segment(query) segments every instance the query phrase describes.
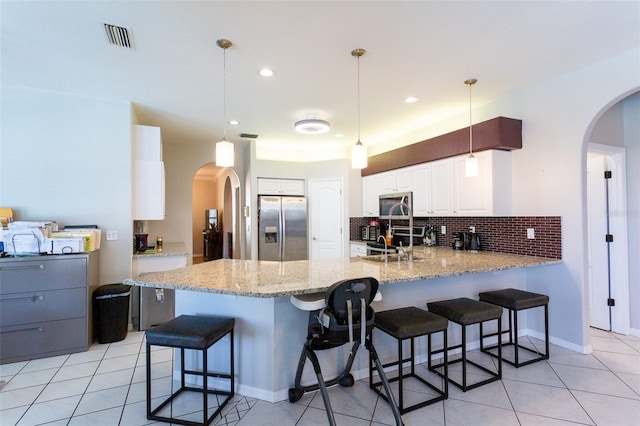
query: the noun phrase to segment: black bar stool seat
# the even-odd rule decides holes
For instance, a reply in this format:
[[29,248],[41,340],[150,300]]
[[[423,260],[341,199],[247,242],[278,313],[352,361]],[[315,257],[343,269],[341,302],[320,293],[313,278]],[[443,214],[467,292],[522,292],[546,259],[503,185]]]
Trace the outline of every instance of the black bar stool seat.
[[[549,298],[547,295],[530,292],[512,288],[498,290],[479,293],[479,300],[502,307],[509,310],[509,325],[507,330],[500,330],[499,332],[483,335],[487,337],[506,334],[510,335],[508,345],[514,346],[514,357],[513,361],[504,357],[504,361],[516,367],[523,366],[549,358],[549,341],[548,308]],[[545,352],[543,353],[528,347],[518,344],[518,311],[544,306],[545,330]],[[528,351],[537,355],[536,357],[524,361],[520,361],[519,354],[520,349]],[[483,347],[483,351],[493,356],[497,355],[489,350],[493,350],[496,346]]]
[[[460,345],[448,346],[441,350],[433,351],[436,353],[443,351],[445,352],[460,348],[461,350],[461,358],[453,361],[449,361],[450,364],[461,362],[462,366],[462,383],[458,383],[450,377],[447,379],[452,383],[464,391],[466,391],[491,382],[500,380],[502,375],[502,346],[498,342],[498,365],[497,372],[489,369],[472,361],[467,359],[467,349],[466,328],[468,325],[479,324],[480,332],[480,345],[482,349],[482,327],[484,322],[497,320],[499,331],[501,327],[502,308],[491,304],[478,301],[468,298],[458,298],[427,303],[429,311],[444,317],[450,321],[460,325],[462,330],[462,337]],[[467,384],[467,364],[470,364],[489,374],[490,378],[471,384]],[[437,372],[435,369],[442,367],[442,363],[431,367]]]
[[[234,318],[182,315],[174,319],[147,330],[145,334],[146,340],[146,369],[147,419],[155,420],[190,426],[197,425],[209,425],[234,395],[234,348],[233,331],[235,322]],[[154,409],[151,408],[151,346],[160,346],[176,348],[180,348],[180,361],[181,387]],[[203,393],[203,422],[196,422],[172,417],[157,415],[160,411],[184,391]],[[222,339],[225,335],[229,335],[230,355],[229,372],[208,372],[207,350]],[[185,349],[202,351],[202,371],[186,370],[184,365]],[[208,385],[208,377],[212,377],[229,380],[229,390],[210,389]],[[208,416],[208,394],[221,395],[226,397],[219,404],[214,413]],[[190,375],[202,377],[203,387],[189,386],[185,384],[185,375]]]
[[[396,377],[389,379],[389,382],[399,381],[399,398],[398,408],[402,414],[448,398],[447,352],[444,352],[444,359],[442,363],[444,370],[442,384],[439,389],[415,373],[414,338],[427,335],[428,339],[427,355],[429,368],[431,371],[431,334],[443,332],[443,346],[447,347],[447,335],[448,319],[416,307],[410,306],[376,313],[375,322],[375,327],[396,339],[398,346],[398,360],[381,365],[385,368],[396,365],[399,373]],[[408,407],[404,407],[403,390],[403,379],[410,377],[415,378],[436,392],[436,396]],[[373,382],[374,365],[370,358],[369,368],[370,388],[377,392],[383,399],[387,400],[386,394],[381,390],[382,381]],[[402,348],[405,339],[410,339],[410,358],[404,358]],[[410,372],[402,374],[404,362],[410,362]]]

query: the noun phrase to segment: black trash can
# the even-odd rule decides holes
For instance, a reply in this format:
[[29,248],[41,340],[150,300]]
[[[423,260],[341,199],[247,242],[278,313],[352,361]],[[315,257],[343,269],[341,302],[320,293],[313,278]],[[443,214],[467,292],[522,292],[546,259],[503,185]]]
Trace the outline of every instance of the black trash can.
[[127,335],[128,325],[129,303],[131,290],[131,286],[119,284],[111,284],[98,287],[94,292],[93,297],[94,334],[100,344],[120,341],[125,339]]

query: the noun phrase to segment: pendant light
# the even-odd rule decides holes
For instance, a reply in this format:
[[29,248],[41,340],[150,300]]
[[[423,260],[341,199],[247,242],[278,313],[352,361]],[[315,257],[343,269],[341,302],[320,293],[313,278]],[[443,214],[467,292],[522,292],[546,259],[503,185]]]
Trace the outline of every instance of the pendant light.
[[472,127],[472,115],[471,92],[471,88],[477,81],[477,79],[469,79],[464,82],[465,85],[469,86],[469,120],[470,124],[469,129],[469,149],[470,153],[465,162],[465,177],[474,177],[478,176],[478,160],[473,154]]
[[359,61],[361,56],[365,54],[366,50],[362,49],[356,49],[351,52],[352,56],[356,57],[358,65],[357,84],[357,95],[358,115],[357,119],[358,131],[358,139],[356,144],[352,150],[352,169],[362,169],[367,167],[367,150],[360,140],[360,72]]
[[234,167],[234,147],[232,143],[227,140],[226,133],[227,124],[226,113],[226,50],[232,46],[232,42],[225,39],[219,39],[216,44],[223,49],[223,93],[224,115],[224,136],[222,140],[216,143],[216,165],[220,167]]

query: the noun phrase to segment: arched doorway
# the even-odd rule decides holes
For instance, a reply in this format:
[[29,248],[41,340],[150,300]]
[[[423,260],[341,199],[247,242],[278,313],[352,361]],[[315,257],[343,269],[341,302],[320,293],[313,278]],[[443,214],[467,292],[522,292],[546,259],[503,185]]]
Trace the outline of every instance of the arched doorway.
[[230,168],[221,168],[212,163],[208,163],[200,168],[193,177],[192,216],[193,250],[193,263],[200,263],[206,260],[207,242],[208,236],[206,232],[210,226],[208,213],[215,209],[215,214],[220,224],[220,239],[222,258],[241,258],[242,252],[242,241],[240,237],[241,221],[239,205],[240,201],[240,182],[234,170]]
[[638,267],[633,262],[629,264],[629,255],[638,249],[636,241],[640,236],[640,227],[637,216],[629,213],[635,211],[640,201],[638,179],[631,175],[635,171],[625,165],[640,162],[640,144],[638,127],[629,127],[630,119],[636,114],[640,103],[640,92],[636,92],[605,109],[595,120],[587,136],[586,153],[586,188],[587,278],[589,302],[589,326],[629,335],[632,320],[633,300],[639,289],[631,283],[640,278]]

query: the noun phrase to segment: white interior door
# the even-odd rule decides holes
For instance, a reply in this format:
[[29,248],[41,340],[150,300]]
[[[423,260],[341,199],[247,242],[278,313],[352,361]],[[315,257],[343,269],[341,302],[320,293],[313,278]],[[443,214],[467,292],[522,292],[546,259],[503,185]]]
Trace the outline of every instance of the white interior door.
[[605,168],[605,156],[601,154],[589,153],[587,160],[587,198],[588,220],[588,265],[590,320],[591,326],[606,330],[611,330],[610,309],[606,302],[609,297],[609,277],[607,244],[604,238],[607,232],[606,201],[604,172]]
[[342,227],[343,219],[342,179],[319,179],[309,181],[309,213],[311,254],[310,259],[326,259],[343,257],[343,231]]
[[[629,334],[630,330],[628,247],[625,153],[624,148],[590,143],[587,155],[587,197],[589,260],[590,325],[622,334]],[[613,242],[606,243],[605,237],[607,233],[612,234]],[[611,178],[604,180],[604,170],[611,172]],[[611,298],[612,307],[606,303]]]

